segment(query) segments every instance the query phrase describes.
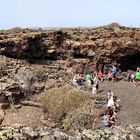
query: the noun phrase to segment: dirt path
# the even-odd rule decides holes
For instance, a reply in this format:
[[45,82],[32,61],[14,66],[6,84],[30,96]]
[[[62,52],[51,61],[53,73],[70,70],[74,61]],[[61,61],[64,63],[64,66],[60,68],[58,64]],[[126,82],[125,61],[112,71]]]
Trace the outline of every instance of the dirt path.
[[22,107],[14,112],[11,112],[10,108],[9,110],[6,110],[6,114],[4,118],[4,122],[3,120],[2,125],[10,126],[17,123],[29,126],[30,127],[34,128],[43,126],[43,125],[40,120],[40,119],[43,114],[42,109],[40,108],[28,106],[22,106]]
[[100,89],[103,90],[102,94],[107,94],[107,90],[112,90],[116,96],[120,99],[121,111],[118,113],[120,125],[125,126],[129,124],[138,123],[140,123],[140,87],[135,87],[134,84],[129,82],[123,81],[118,82],[114,83],[105,81],[100,85]]

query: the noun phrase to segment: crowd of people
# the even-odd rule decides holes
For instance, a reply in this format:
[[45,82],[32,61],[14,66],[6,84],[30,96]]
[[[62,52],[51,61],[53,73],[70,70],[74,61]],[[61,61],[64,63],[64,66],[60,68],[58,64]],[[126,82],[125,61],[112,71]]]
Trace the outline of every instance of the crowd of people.
[[[92,87],[92,91],[90,91],[94,94],[97,94],[99,86],[99,83],[105,80],[114,82],[117,81],[117,68],[114,66],[112,66],[109,70],[107,75],[103,74],[101,70],[97,72],[95,72],[91,74],[88,73],[85,75],[78,73],[74,75],[73,80],[73,84],[78,86],[81,87],[85,86]],[[132,71],[128,71],[127,74],[127,80],[131,82],[134,82],[135,84],[135,86],[140,87],[140,67],[138,67],[135,73],[133,72],[132,74]]]
[[[81,87],[86,85],[87,86],[92,88],[91,91],[92,94],[98,94],[99,84],[105,80],[114,82],[117,81],[117,68],[114,66],[112,66],[109,70],[107,75],[104,75],[102,72],[102,71],[95,72],[92,74],[87,73],[86,75],[80,74],[78,73],[74,75],[73,80],[73,84],[78,86]],[[115,123],[117,119],[116,115],[118,105],[115,101],[112,91],[108,91],[108,95],[107,108],[106,110],[103,114],[103,123],[105,127],[110,127]],[[140,67],[138,67],[136,71],[137,72],[132,73],[129,70],[127,73],[127,80],[135,83],[135,85],[140,87]]]
[[95,72],[92,74],[87,73],[85,76],[82,74],[78,74],[80,73],[75,74],[73,78],[73,84],[78,86],[81,87],[85,86],[92,87],[92,91],[90,91],[94,94],[97,94],[99,86],[99,83],[105,80],[106,80],[110,81],[115,82],[116,78],[117,68],[114,66],[112,66],[112,67],[109,71],[107,75],[103,75],[102,71],[101,70],[97,72]]
[[[93,94],[97,94],[98,92],[99,87],[99,83],[104,81],[105,80],[112,81],[113,83],[116,79],[117,68],[114,66],[112,66],[112,67],[109,71],[107,75],[103,75],[102,71],[95,72],[92,74],[87,73],[85,76],[82,74],[78,74],[80,73],[75,74],[73,78],[73,84],[78,86],[81,87],[87,85],[85,86],[92,87],[91,93]],[[107,110],[104,112],[103,121],[105,127],[109,127],[113,125],[116,120],[116,106],[114,100],[113,92],[112,91],[108,91],[108,95]]]
[[119,107],[118,103],[117,103],[112,91],[108,91],[108,97],[107,108],[104,113],[103,120],[104,126],[107,127],[111,127],[117,120],[117,116],[116,118],[117,113],[115,112],[117,112],[117,108]]

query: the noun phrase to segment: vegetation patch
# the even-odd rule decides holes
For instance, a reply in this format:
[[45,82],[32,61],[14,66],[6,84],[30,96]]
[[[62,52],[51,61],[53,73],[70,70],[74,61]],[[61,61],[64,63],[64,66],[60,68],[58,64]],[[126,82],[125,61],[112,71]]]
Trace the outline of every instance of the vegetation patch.
[[75,130],[85,128],[89,129],[92,128],[92,127],[94,120],[97,116],[97,109],[95,109],[95,105],[94,100],[91,99],[86,101],[82,104],[81,105],[81,106],[75,109],[68,114],[63,121],[62,127],[63,125],[64,130],[69,130],[71,129]]
[[69,113],[78,108],[88,100],[91,100],[92,96],[92,95],[84,91],[78,90],[69,85],[64,85],[63,87],[55,88],[53,88],[44,93],[40,95],[40,100],[43,104],[44,110],[48,116],[49,117],[55,121],[55,122],[59,122],[63,120]]

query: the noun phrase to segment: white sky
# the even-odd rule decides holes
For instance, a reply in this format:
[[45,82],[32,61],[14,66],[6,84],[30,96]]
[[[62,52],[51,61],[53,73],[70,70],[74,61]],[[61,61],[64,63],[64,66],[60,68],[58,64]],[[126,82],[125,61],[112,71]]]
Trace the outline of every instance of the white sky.
[[109,24],[113,22],[117,22],[121,24],[122,25],[127,26],[140,27],[140,0],[0,0],[0,29],[3,29],[15,27],[24,27],[22,28],[31,27],[77,27],[82,26],[87,27],[91,27]]

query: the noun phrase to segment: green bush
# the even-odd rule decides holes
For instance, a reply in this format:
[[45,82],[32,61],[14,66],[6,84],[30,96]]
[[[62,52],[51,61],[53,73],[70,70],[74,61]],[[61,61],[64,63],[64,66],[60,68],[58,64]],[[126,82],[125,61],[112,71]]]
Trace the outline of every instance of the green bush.
[[79,90],[75,89],[71,86],[69,85],[65,85],[65,86],[57,88],[53,88],[44,93],[41,94],[40,101],[43,103],[44,109],[48,116],[49,117],[55,121],[55,122],[62,121],[63,118],[70,112],[77,108],[82,104],[88,100],[91,99],[92,95],[84,91]]

